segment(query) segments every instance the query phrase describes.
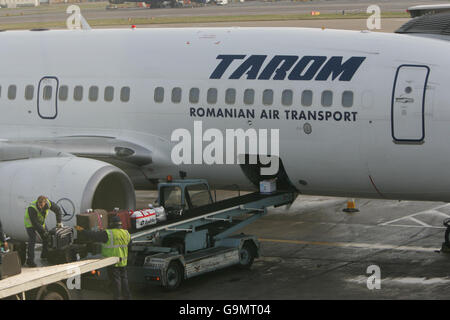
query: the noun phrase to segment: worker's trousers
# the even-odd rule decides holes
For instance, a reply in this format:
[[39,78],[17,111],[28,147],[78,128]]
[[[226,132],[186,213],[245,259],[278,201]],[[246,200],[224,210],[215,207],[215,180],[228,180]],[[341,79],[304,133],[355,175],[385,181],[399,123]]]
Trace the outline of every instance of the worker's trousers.
[[[35,229],[31,227],[32,228],[26,228],[26,229],[28,236],[27,260],[27,262],[34,262],[35,256],[35,251],[36,237],[37,233]],[[48,245],[46,241],[43,241],[43,245],[42,249],[41,258],[46,258],[48,250]]]
[[125,300],[130,300],[131,296],[128,283],[127,268],[125,267],[116,267],[112,266],[108,268],[108,272],[109,278],[113,287],[113,291],[114,299],[118,301],[121,297]]

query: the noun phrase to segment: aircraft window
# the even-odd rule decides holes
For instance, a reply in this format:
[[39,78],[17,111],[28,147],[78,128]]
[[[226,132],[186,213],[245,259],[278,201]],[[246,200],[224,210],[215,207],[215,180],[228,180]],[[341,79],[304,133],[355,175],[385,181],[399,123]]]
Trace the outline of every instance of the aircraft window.
[[59,88],[59,100],[63,101],[67,100],[68,96],[68,86],[64,85]]
[[244,104],[249,105],[254,104],[254,90],[252,89],[246,89],[244,92],[244,100],[243,98]]
[[51,100],[52,96],[53,87],[49,85],[45,86],[44,87],[42,93],[42,98],[45,100]]
[[313,96],[313,92],[310,90],[304,90],[302,93],[301,102],[302,106],[308,107],[312,105]]
[[342,95],[342,105],[345,107],[352,107],[353,105],[353,92],[351,91],[344,91]]
[[263,104],[266,105],[272,105],[273,103],[273,90],[269,89],[267,89],[263,91]]
[[16,93],[17,89],[16,85],[10,85],[8,89],[8,99],[10,100],[14,100],[16,97]]
[[332,105],[333,101],[333,95],[332,91],[328,90],[322,92],[321,102],[322,106],[326,107],[330,107]]
[[120,98],[122,102],[128,102],[130,98],[130,87],[122,87],[121,89]]
[[199,102],[199,98],[200,92],[198,88],[191,88],[189,94],[189,102],[192,103],[197,103]]
[[108,87],[105,87],[104,96],[104,100],[108,102],[109,102],[113,101],[114,93],[114,87],[110,86],[106,86]]
[[98,97],[98,91],[99,91],[97,86],[91,86],[89,89],[88,97],[90,101],[94,102],[97,101]]
[[230,88],[226,90],[225,99],[226,104],[235,104],[236,98],[236,90],[232,88]]
[[218,103],[217,102],[217,94],[218,96],[217,89],[215,88],[209,88],[207,92],[207,103],[212,104]]
[[176,87],[172,89],[172,96],[171,98],[173,103],[179,103],[181,102],[182,94],[182,89],[178,87]]
[[156,87],[154,93],[154,100],[159,103],[163,102],[164,98],[164,88],[162,87]]
[[285,106],[291,106],[293,102],[293,94],[292,90],[284,90],[282,94],[282,104]]
[[28,100],[32,100],[34,95],[34,86],[32,85],[27,85],[25,89],[25,99]]
[[83,97],[83,87],[81,86],[75,86],[74,91],[74,96],[73,96],[75,101],[81,101]]

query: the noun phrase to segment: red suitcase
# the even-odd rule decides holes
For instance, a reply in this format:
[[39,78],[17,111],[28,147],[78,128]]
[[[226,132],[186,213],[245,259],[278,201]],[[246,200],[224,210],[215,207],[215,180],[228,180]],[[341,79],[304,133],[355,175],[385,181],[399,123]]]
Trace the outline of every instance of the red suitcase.
[[77,215],[77,224],[87,230],[96,231],[100,230],[104,230],[108,228],[108,213],[104,210],[99,209],[95,209],[95,210],[80,214]]
[[131,225],[130,212],[129,210],[118,210],[120,211],[116,211],[108,212],[108,217],[115,216],[115,215],[119,216],[120,219],[122,223],[122,229],[129,230],[131,229]]

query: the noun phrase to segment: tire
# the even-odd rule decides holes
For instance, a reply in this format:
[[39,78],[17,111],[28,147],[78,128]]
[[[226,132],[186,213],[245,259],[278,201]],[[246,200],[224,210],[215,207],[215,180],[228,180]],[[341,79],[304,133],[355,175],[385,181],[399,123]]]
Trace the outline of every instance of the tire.
[[164,288],[169,291],[172,291],[178,288],[181,283],[183,279],[183,276],[182,269],[179,263],[175,261],[171,261],[173,262],[170,262],[165,275],[166,279]]
[[253,263],[254,260],[256,255],[254,245],[248,242],[244,243],[244,244],[239,252],[239,266],[246,269],[250,268]]
[[50,291],[50,292],[45,293],[41,299],[42,300],[65,300],[63,296],[59,293],[54,291]]

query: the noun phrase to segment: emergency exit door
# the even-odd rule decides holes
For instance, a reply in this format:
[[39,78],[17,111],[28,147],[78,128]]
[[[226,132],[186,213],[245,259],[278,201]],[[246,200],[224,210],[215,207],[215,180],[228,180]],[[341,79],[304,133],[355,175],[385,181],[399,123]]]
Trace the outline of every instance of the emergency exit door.
[[395,78],[392,99],[391,121],[392,127],[392,136],[395,142],[423,142],[425,135],[425,99],[427,83],[430,70],[427,66],[411,65],[402,65],[397,70]]
[[55,119],[57,115],[57,96],[59,84],[57,77],[45,77],[40,80],[38,87],[37,104],[38,113],[41,118],[46,119]]

